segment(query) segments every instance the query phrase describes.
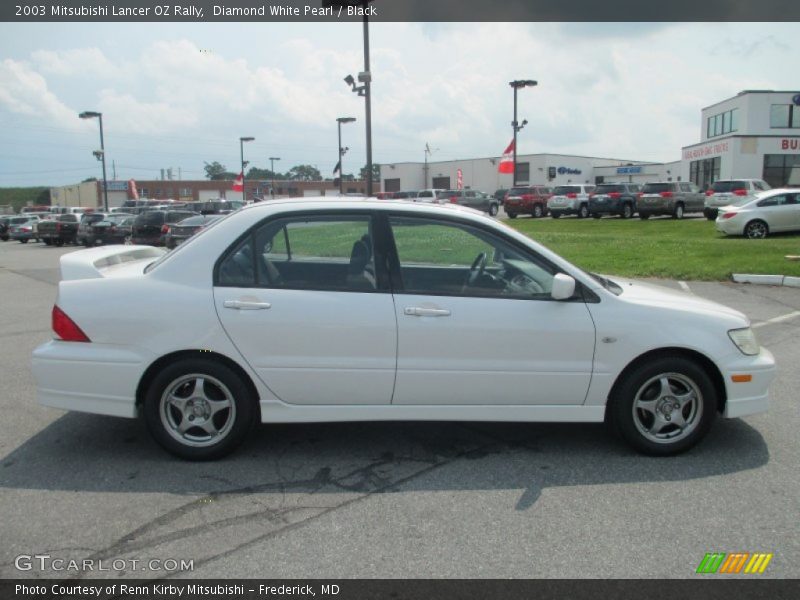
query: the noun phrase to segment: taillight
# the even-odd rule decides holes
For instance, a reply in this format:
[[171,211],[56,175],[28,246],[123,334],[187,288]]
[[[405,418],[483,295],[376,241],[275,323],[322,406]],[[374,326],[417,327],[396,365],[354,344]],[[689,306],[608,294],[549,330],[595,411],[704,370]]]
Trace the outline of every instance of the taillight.
[[111,225],[110,228],[110,232],[112,233],[116,232],[117,228],[116,225]]
[[665,192],[660,192],[660,196],[665,198],[669,198],[673,196],[673,192],[669,191],[663,191]]
[[165,224],[164,224],[161,229],[161,233],[164,234],[168,234],[170,230],[170,229],[169,225]]
[[746,196],[747,194],[747,190],[743,188],[739,188],[741,189],[737,189],[733,190],[733,194],[737,196]]
[[644,194],[643,192],[639,192],[636,194],[637,198],[641,198]]
[[609,197],[613,199],[617,199],[621,197],[621,193],[619,192],[610,192],[608,195]]
[[597,195],[593,192],[588,194],[590,199],[596,196]]
[[566,196],[568,198],[573,199],[577,198],[577,193],[567,193]]
[[452,203],[457,203],[458,199],[458,197],[456,196],[451,196],[449,200],[451,204]]
[[85,342],[90,342],[90,340],[77,324],[76,324],[55,304],[52,310],[52,328],[55,333],[62,341]]
[[706,197],[707,196],[711,196],[714,195],[714,190],[710,189],[705,192]]
[[723,219],[728,219],[733,217],[737,215],[739,213],[733,212],[727,212],[729,213],[725,213],[720,217]]
[[59,222],[57,222],[55,228],[56,232],[60,232],[61,228],[61,223]]

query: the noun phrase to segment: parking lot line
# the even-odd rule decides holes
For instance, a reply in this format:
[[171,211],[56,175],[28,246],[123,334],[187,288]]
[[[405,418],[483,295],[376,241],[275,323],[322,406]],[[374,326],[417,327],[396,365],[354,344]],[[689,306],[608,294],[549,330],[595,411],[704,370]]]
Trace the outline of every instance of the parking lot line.
[[793,312],[761,322],[752,325],[752,328],[757,328],[772,324],[790,320],[796,317],[800,316],[800,311],[793,311]]

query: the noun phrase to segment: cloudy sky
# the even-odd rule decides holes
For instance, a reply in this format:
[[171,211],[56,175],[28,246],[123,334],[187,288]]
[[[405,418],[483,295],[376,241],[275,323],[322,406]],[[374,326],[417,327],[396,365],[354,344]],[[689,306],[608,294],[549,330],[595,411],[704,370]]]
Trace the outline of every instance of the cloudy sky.
[[[185,179],[202,179],[204,161],[218,161],[237,171],[240,135],[257,139],[246,146],[246,158],[258,167],[269,167],[267,156],[282,157],[275,169],[284,171],[297,164],[313,164],[329,177],[336,160],[336,116],[357,116],[358,122],[344,126],[345,172],[355,172],[365,163],[364,104],[343,82],[343,76],[363,69],[361,24],[81,23],[0,24],[0,186],[67,184],[101,174],[91,152],[99,146],[96,121],[81,121],[76,115],[85,109],[103,112],[109,170],[113,159],[118,180],[158,178],[161,169],[171,167]],[[370,28],[373,81],[373,141],[375,163],[422,161],[426,142],[435,150],[432,160],[498,156],[511,139],[512,93],[507,83],[514,78],[537,78],[540,86],[519,92],[519,117],[530,121],[518,140],[520,153],[548,152],[653,161],[679,160],[681,147],[700,140],[700,109],[746,89],[800,89],[796,23],[707,24],[373,23]]]

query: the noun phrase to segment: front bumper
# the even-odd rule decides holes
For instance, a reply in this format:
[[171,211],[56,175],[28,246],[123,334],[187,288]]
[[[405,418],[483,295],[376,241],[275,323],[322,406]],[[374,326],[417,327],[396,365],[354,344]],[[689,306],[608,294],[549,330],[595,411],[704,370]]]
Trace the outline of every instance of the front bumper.
[[[721,370],[726,387],[727,399],[723,413],[724,418],[736,418],[768,411],[769,397],[768,388],[776,374],[776,364],[773,356],[766,348],[761,348],[761,352],[755,356],[739,355],[722,366]],[[751,375],[751,381],[742,383],[734,383],[732,378],[736,375]]]
[[136,390],[142,375],[149,361],[131,348],[122,348],[113,345],[52,340],[35,349],[32,358],[32,371],[36,382],[38,403],[44,406],[90,413],[123,417],[136,417]]

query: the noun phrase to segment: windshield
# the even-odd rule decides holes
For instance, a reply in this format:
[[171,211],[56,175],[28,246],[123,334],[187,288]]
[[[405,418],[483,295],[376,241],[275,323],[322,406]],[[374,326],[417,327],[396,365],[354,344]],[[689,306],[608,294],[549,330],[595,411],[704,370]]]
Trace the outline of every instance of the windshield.
[[553,191],[553,195],[565,195],[571,193],[580,193],[580,186],[557,186]]

